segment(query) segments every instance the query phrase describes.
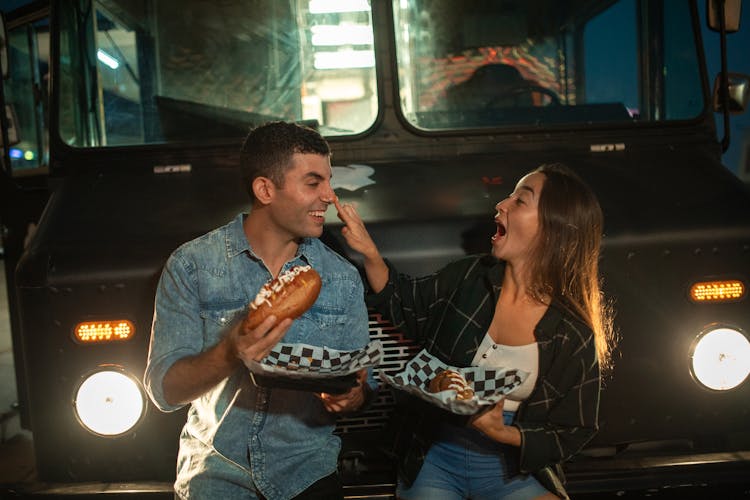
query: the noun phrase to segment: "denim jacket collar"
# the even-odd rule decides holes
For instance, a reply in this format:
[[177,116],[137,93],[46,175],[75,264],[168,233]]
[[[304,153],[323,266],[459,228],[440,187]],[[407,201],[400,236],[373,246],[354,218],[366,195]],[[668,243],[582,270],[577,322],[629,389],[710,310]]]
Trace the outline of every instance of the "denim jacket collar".
[[[230,259],[246,252],[253,258],[258,260],[262,260],[253,250],[244,232],[244,221],[248,214],[246,213],[239,213],[226,227],[225,239],[228,259]],[[305,262],[315,267],[316,263],[317,251],[310,238],[303,238],[299,246],[295,255],[295,260],[299,258]]]

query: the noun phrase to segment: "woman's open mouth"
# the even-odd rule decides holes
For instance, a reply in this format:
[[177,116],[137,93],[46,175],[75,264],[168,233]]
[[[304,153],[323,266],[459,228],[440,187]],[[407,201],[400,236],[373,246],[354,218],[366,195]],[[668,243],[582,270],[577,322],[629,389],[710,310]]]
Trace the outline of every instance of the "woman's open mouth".
[[492,242],[499,238],[504,237],[506,233],[506,229],[504,225],[501,223],[496,221],[497,230],[495,234],[492,238]]

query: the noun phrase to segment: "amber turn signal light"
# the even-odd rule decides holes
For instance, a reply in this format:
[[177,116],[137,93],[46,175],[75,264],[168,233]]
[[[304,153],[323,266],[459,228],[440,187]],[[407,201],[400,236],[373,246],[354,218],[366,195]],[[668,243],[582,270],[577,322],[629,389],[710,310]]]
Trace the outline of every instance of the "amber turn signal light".
[[130,320],[122,319],[111,320],[91,321],[78,323],[74,329],[74,337],[77,342],[89,344],[94,343],[100,343],[124,341],[128,340],[133,337],[135,330],[134,324]]
[[740,300],[746,295],[746,286],[741,280],[718,280],[716,281],[695,282],[690,288],[690,300],[697,303],[716,302],[728,302]]

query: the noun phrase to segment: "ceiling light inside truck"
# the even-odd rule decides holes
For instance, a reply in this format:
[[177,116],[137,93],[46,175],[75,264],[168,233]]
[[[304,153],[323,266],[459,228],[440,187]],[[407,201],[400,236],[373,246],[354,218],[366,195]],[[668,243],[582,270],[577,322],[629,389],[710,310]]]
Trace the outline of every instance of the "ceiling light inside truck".
[[345,49],[347,50],[320,52],[315,52],[313,64],[315,69],[334,69],[357,68],[370,68],[375,66],[374,50],[359,50]]
[[370,6],[366,0],[310,0],[309,5],[309,12],[312,14],[320,14],[370,11]]
[[311,41],[312,45],[319,46],[365,45],[372,45],[374,37],[372,29],[369,25],[357,25],[349,24],[347,25],[315,25],[310,28],[312,34]]
[[692,373],[697,381],[704,386],[713,390],[728,390],[738,386],[747,378],[750,371],[750,342],[744,334],[736,329],[725,327],[713,327],[700,334],[693,345],[691,356],[691,367]]
[[115,58],[103,50],[99,49],[97,52],[97,56],[98,60],[104,64],[112,69],[117,69],[120,65],[119,61]]
[[75,410],[78,420],[86,429],[95,434],[105,436],[117,436],[129,431],[140,421],[145,409],[145,397],[137,379],[116,366],[106,366],[86,377],[79,386],[74,396]]

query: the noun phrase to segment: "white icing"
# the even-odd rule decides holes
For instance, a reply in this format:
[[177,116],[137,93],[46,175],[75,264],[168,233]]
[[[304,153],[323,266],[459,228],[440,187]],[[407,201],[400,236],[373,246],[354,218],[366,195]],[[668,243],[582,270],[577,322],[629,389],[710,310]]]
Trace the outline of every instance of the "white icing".
[[450,389],[456,390],[460,392],[469,387],[466,384],[462,382],[451,382],[447,387]]
[[271,305],[270,298],[281,291],[285,285],[291,282],[299,275],[310,270],[312,266],[306,265],[304,266],[294,266],[285,272],[280,274],[277,278],[265,284],[260,290],[253,301],[250,306],[254,311],[265,303],[270,307]]
[[447,386],[448,389],[452,389],[460,392],[466,389],[470,388],[468,382],[462,377],[458,374],[448,374],[447,377],[449,382]]

